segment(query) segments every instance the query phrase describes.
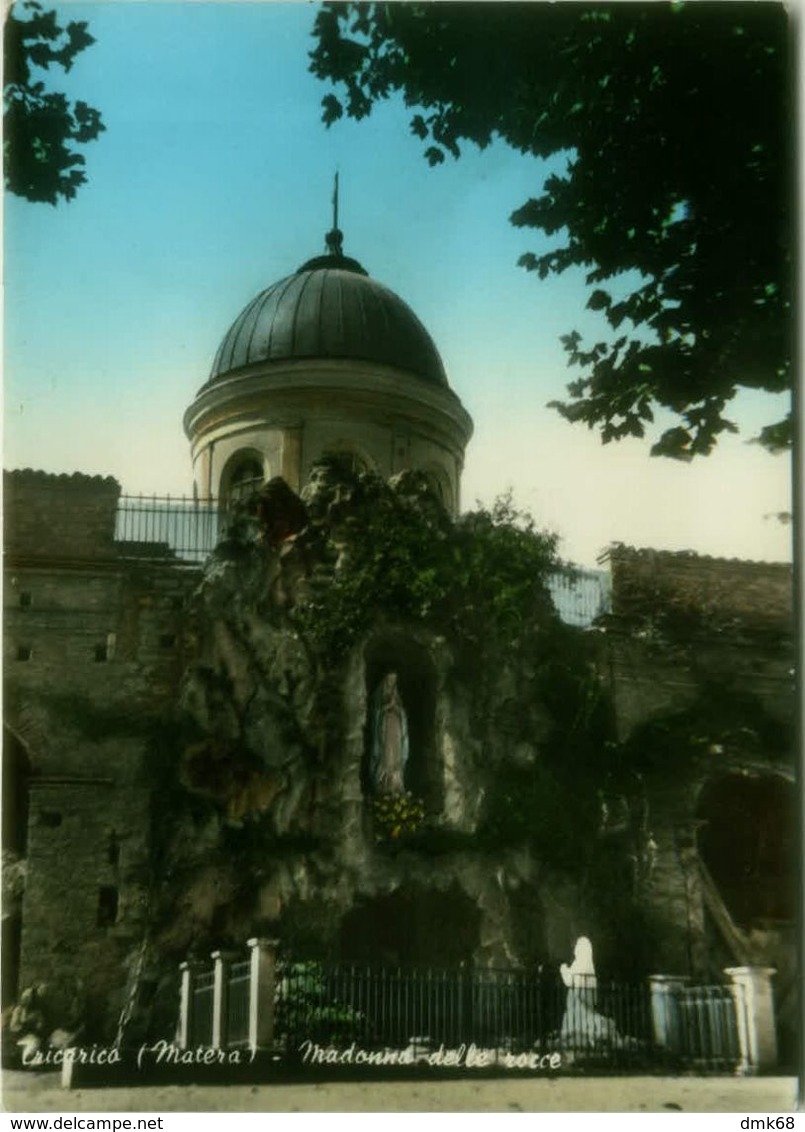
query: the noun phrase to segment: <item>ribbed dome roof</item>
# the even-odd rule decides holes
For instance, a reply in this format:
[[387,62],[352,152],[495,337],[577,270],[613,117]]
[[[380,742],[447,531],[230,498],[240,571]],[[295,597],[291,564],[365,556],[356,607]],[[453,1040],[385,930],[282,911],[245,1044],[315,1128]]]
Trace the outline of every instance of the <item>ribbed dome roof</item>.
[[370,277],[357,261],[338,253],[312,258],[295,273],[265,289],[243,310],[224,338],[213,364],[209,380],[213,382],[232,372],[257,363],[310,358],[345,358],[379,363],[401,368],[431,383],[448,386],[444,368],[432,339],[413,311],[393,292]]

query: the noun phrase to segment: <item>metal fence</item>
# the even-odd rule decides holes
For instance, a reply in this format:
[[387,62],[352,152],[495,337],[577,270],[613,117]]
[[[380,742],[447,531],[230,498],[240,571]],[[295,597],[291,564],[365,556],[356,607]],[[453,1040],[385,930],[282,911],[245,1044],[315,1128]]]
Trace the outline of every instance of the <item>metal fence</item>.
[[199,972],[196,976],[193,992],[191,1011],[190,1038],[192,1046],[210,1046],[212,1042],[213,1008],[214,992],[214,970]]
[[704,1071],[734,1071],[740,1059],[740,1043],[738,1033],[735,998],[732,988],[723,984],[697,987],[682,987],[676,999],[676,1024],[673,1042],[682,1061],[690,1067]]
[[219,535],[220,517],[218,501],[212,498],[198,499],[166,496],[122,495],[119,500],[116,517],[115,540],[121,551],[132,557],[168,558],[193,563],[201,563],[215,547]]
[[611,575],[606,570],[588,570],[574,569],[571,573],[557,572],[548,579],[548,588],[554,605],[562,620],[567,624],[586,629],[600,616],[611,611]]
[[507,971],[466,969],[454,970],[376,968],[344,964],[285,962],[278,971],[275,1036],[290,1057],[309,1043],[344,1045],[354,1041],[364,1048],[412,1048],[419,1057],[442,1047],[456,1049],[473,1043],[497,1063],[520,1053],[560,1053],[563,1068],[637,1068],[652,1061],[652,1028],[648,987],[578,980],[570,990],[548,978]]
[[249,960],[231,964],[228,975],[226,1002],[227,1034],[227,1046],[234,1048],[247,1045],[249,1038],[249,1009],[251,970],[251,964]]
[[[216,498],[195,499],[187,497],[122,495],[119,500],[116,517],[115,540],[120,550],[129,557],[172,559],[180,562],[201,564],[215,547],[228,518]],[[600,615],[611,610],[610,575],[605,571],[575,570],[571,573],[558,572],[550,578],[548,584],[553,602],[562,620],[578,627],[588,627]]]
[[189,970],[184,964],[179,1031],[183,1045],[234,1049],[267,1040],[272,1056],[292,1071],[334,1057],[339,1064],[345,1051],[359,1051],[358,1063],[462,1067],[462,1051],[473,1050],[486,1067],[501,1069],[547,1067],[564,1072],[754,1072],[759,1064],[757,1020],[748,1010],[746,997],[736,985],[688,986],[685,980],[658,975],[634,985],[576,975],[566,987],[553,970],[534,972],[481,969],[468,965],[455,969],[384,967],[298,959],[274,950],[274,943],[251,940],[252,958],[235,962],[216,956],[213,968]]

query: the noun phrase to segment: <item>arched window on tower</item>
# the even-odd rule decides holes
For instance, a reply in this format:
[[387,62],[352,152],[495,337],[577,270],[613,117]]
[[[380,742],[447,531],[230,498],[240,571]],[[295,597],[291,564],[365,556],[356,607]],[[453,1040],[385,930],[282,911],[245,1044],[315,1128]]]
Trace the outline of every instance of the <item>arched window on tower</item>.
[[320,458],[331,462],[342,471],[356,476],[370,471],[371,467],[369,460],[351,446],[346,444],[339,444],[325,450]]
[[222,502],[226,510],[230,511],[242,504],[259,491],[264,482],[263,461],[257,453],[242,453],[235,457],[222,478],[221,485]]

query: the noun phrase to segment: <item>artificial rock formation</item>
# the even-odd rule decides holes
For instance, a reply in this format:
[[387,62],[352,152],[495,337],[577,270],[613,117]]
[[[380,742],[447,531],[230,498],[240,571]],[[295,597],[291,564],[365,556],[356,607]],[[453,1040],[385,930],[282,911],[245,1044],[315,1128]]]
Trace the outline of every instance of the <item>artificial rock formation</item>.
[[[563,688],[578,659],[564,653],[555,638],[575,633],[561,626],[541,581],[524,562],[528,599],[519,624],[494,625],[494,603],[501,600],[477,555],[484,540],[500,556],[499,532],[492,521],[464,529],[453,523],[421,474],[406,472],[387,483],[328,460],[316,466],[300,500],[275,480],[238,516],[208,562],[194,601],[197,657],[186,673],[181,696],[183,738],[175,779],[165,798],[153,937],[155,951],[169,962],[269,932],[297,952],[383,962],[530,966],[567,952],[574,933],[586,926],[575,884],[551,860],[550,836],[544,831],[542,855],[533,849],[542,819],[538,810],[507,821],[520,782],[551,778],[541,765],[566,716],[577,716],[582,683]],[[403,795],[378,798],[370,767],[373,692],[390,671],[397,674],[411,744]],[[504,559],[529,538],[548,568],[552,546],[511,529]],[[572,813],[553,816],[567,826]]]

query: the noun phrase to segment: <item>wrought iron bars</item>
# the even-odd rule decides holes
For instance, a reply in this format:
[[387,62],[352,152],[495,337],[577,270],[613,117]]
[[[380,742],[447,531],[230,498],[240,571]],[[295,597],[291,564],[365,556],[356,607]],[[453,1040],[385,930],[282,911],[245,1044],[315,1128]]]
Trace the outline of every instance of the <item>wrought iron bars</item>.
[[192,995],[190,1027],[190,1046],[210,1046],[212,1041],[213,1006],[214,984],[214,970],[196,973]]
[[249,1036],[249,1002],[251,971],[251,960],[235,962],[230,966],[228,974],[228,989],[226,997],[226,1024],[227,1046],[234,1048],[248,1045]]
[[122,495],[119,500],[116,517],[115,540],[120,551],[130,557],[165,558],[194,563],[201,563],[215,546],[221,527],[221,514],[217,500],[211,498],[199,499],[166,496]]

